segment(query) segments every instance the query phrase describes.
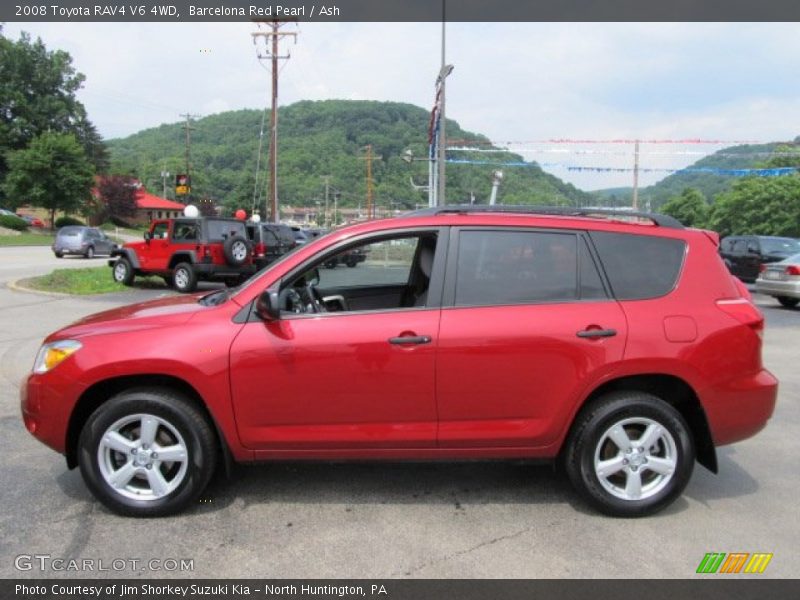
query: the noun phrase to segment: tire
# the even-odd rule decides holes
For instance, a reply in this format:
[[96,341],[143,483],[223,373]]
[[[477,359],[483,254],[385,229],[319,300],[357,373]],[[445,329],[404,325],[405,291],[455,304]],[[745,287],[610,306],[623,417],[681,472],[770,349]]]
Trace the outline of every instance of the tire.
[[56,252],[54,253],[56,258],[59,259],[63,258],[64,254],[60,252]]
[[358,264],[358,260],[354,257],[351,257],[346,260],[346,263],[347,267],[351,268],[355,268]]
[[95,255],[95,251],[93,246],[89,246],[84,254],[84,257],[88,259],[93,259]]
[[235,276],[231,277],[227,277],[223,280],[226,287],[231,288],[235,287],[241,284],[243,280],[241,276]]
[[777,297],[778,302],[783,306],[787,308],[794,308],[800,303],[800,299],[787,297],[785,296]]
[[[576,419],[566,447],[565,462],[567,473],[574,487],[585,500],[600,512],[617,517],[639,517],[656,513],[671,503],[682,493],[692,474],[695,458],[694,443],[688,426],[678,411],[666,402],[651,394],[633,391],[607,393],[580,412]],[[643,448],[638,444],[647,430],[653,432],[652,443]],[[606,468],[605,476],[599,471]],[[639,481],[638,494],[635,483]],[[652,469],[658,463],[659,470]]]
[[236,267],[241,266],[247,263],[251,256],[251,251],[250,244],[243,236],[235,235],[225,240],[223,247],[223,251],[225,259],[228,265]]
[[327,261],[324,263],[324,267],[328,269],[335,269],[338,263],[338,259],[334,259]]
[[189,293],[195,290],[197,285],[197,276],[191,264],[183,262],[178,264],[174,268],[172,278],[172,284],[175,289],[182,293]]
[[127,258],[121,257],[115,263],[112,269],[112,278],[117,282],[130,287],[133,283],[135,275],[133,268],[130,262]]
[[[204,413],[181,393],[159,388],[140,388],[124,391],[105,402],[89,417],[80,434],[78,449],[78,461],[83,479],[93,495],[112,511],[120,515],[138,517],[159,517],[177,513],[194,503],[207,485],[215,469],[217,453],[216,436]],[[149,423],[152,435],[141,436],[144,423]],[[163,460],[168,447],[175,460]]]

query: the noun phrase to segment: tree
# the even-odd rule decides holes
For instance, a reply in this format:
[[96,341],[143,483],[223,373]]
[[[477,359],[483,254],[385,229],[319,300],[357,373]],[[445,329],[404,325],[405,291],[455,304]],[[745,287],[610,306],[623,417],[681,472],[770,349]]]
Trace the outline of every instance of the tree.
[[680,195],[672,198],[660,208],[663,213],[674,217],[688,227],[704,227],[708,213],[708,206],[703,195],[699,190],[692,188],[686,188]]
[[11,152],[7,155],[8,171],[3,188],[6,194],[20,203],[23,201],[32,205],[44,208],[50,211],[51,224],[55,222],[55,211],[71,212],[78,210],[89,196],[94,180],[94,169],[74,135],[48,132],[34,138],[27,148]]
[[76,98],[75,94],[82,85],[85,77],[74,69],[70,55],[62,50],[48,51],[40,38],[33,42],[27,33],[22,33],[17,42],[4,37],[0,30],[0,185],[9,169],[4,156],[9,152],[25,148],[35,137],[47,132],[74,134],[97,170],[104,170],[108,164],[108,154],[104,144],[93,124],[88,120],[85,108]]
[[100,178],[97,187],[98,194],[101,202],[100,206],[103,211],[102,216],[125,220],[123,219],[135,216],[137,208],[135,183],[132,178],[121,175],[113,175]]
[[778,177],[747,177],[736,182],[730,191],[719,195],[709,214],[708,226],[724,235],[741,234],[772,235],[794,237],[800,237],[800,175],[789,175]]

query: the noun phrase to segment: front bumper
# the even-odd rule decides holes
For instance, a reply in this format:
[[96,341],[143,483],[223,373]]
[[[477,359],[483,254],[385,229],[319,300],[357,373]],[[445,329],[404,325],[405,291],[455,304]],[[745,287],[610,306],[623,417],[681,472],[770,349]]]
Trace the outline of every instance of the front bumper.
[[80,396],[80,392],[74,389],[77,382],[55,370],[44,374],[30,373],[20,386],[20,398],[21,412],[26,429],[41,442],[62,454],[66,452],[66,438],[69,420],[75,400]]

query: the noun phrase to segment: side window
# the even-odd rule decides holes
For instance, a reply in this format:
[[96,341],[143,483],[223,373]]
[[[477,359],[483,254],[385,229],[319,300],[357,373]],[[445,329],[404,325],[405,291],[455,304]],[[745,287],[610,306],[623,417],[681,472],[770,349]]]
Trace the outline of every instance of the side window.
[[177,242],[187,242],[196,241],[198,238],[198,226],[196,222],[182,222],[178,221],[174,223],[173,240]]
[[758,240],[754,238],[750,238],[747,243],[747,254],[758,254],[760,251],[760,246]]
[[319,287],[325,288],[349,286],[404,285],[408,283],[420,238],[415,236],[396,239],[383,240],[347,249],[329,258],[322,265],[326,268],[321,269]]
[[586,240],[579,241],[580,253],[579,264],[580,284],[580,299],[585,300],[596,300],[605,299],[608,297],[604,287],[595,262],[588,249]]
[[475,306],[573,301],[578,298],[578,237],[574,234],[562,233],[501,231],[462,231],[459,235],[459,246],[456,279],[455,302],[456,306]]
[[746,253],[747,245],[746,240],[742,239],[737,239],[733,241],[732,250],[733,254],[738,255],[743,255]]
[[595,231],[589,234],[597,250],[615,297],[620,300],[634,300],[656,298],[667,294],[674,288],[683,263],[686,244],[681,240],[664,238],[648,235],[622,234]]
[[153,227],[152,234],[152,239],[166,239],[168,235],[168,223],[158,223]]

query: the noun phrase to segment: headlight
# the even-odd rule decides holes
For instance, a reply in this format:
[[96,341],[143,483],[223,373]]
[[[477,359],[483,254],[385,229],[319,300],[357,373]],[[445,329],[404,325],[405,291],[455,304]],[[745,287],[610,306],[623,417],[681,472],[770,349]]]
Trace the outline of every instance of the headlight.
[[54,368],[63,361],[82,347],[80,342],[73,340],[60,340],[42,345],[37,355],[32,372],[39,373],[44,373]]

